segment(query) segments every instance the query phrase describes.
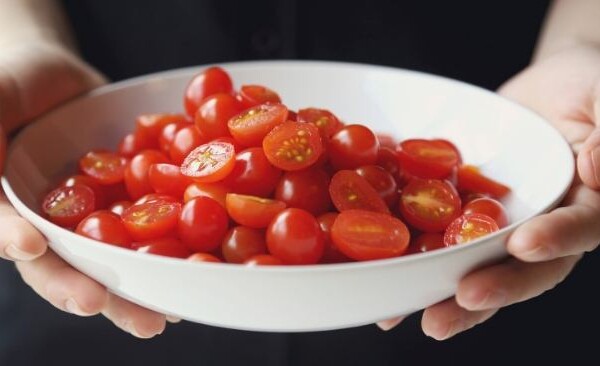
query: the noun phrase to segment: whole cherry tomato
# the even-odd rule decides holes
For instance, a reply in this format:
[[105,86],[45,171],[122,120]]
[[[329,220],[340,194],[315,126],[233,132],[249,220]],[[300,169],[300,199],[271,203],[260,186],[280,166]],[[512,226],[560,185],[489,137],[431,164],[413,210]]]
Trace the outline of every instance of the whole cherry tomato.
[[267,254],[267,250],[264,230],[250,228],[242,226],[238,226],[229,230],[224,239],[221,247],[222,253],[227,262],[232,263],[242,263],[249,259],[253,256],[261,254]]
[[229,219],[226,211],[219,203],[212,199],[207,197],[198,197],[191,200],[184,205],[179,216],[178,231],[180,240],[193,252],[211,252],[220,246],[228,228],[228,223]]
[[109,211],[96,211],[88,216],[80,222],[75,231],[77,234],[99,241],[109,244],[126,248],[130,248],[132,240],[120,217]]
[[124,173],[126,189],[132,199],[136,200],[145,195],[154,192],[149,180],[149,170],[151,165],[161,163],[169,163],[168,159],[164,154],[157,150],[145,150],[134,157],[128,164]]
[[200,105],[195,115],[195,124],[203,136],[210,140],[224,136],[229,136],[228,122],[230,118],[239,113],[243,108],[241,104],[235,97],[230,94],[222,93],[218,93],[204,99]]
[[260,197],[267,197],[271,195],[279,181],[281,174],[281,170],[275,167],[269,162],[261,148],[249,148],[238,153],[235,157],[235,164],[233,169],[223,182],[225,186],[229,187],[232,192],[242,194],[259,196]]
[[233,94],[233,83],[228,73],[219,67],[211,67],[196,75],[193,79],[192,79],[186,88],[184,99],[185,110],[189,116],[194,116],[199,106],[204,99],[209,96],[218,93],[222,93]]
[[336,170],[347,169],[354,169],[364,165],[374,165],[377,160],[379,148],[379,143],[375,134],[368,128],[362,125],[348,125],[340,130],[331,137],[328,146],[329,158],[332,165]]
[[308,212],[300,209],[290,208],[279,213],[272,221],[267,230],[266,242],[270,253],[287,264],[314,264],[318,262],[323,255],[324,247],[324,238],[316,218]]
[[286,172],[282,177],[276,189],[275,196],[276,199],[285,203],[289,207],[293,207],[303,209],[315,215],[319,215],[328,211],[331,207],[331,201],[328,188],[331,180],[330,176],[321,168],[311,168],[292,172]]

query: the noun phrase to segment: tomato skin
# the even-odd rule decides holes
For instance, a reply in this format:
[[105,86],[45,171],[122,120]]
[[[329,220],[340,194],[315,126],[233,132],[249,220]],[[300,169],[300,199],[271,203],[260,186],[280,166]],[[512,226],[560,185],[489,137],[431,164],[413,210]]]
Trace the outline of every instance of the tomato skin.
[[180,114],[168,114],[165,113],[161,114],[145,114],[141,115],[136,118],[136,130],[145,135],[148,139],[152,141],[154,147],[158,147],[159,138],[164,127],[171,123],[180,123],[184,122],[186,117]]
[[310,168],[308,169],[285,173],[280,180],[275,192],[275,198],[280,201],[284,202],[289,207],[299,208],[307,211],[315,215],[319,215],[328,211],[332,205],[328,189],[331,179],[328,173],[320,168]]
[[446,247],[444,243],[444,236],[439,233],[423,233],[417,237],[410,245],[407,253],[414,254],[427,252]]
[[134,205],[140,205],[148,203],[159,202],[178,202],[180,201],[176,198],[172,196],[164,194],[151,193],[146,195],[145,195],[140,198],[134,202]]
[[321,263],[337,263],[348,262],[353,261],[345,255],[336,247],[331,238],[331,229],[335,221],[340,214],[336,212],[328,212],[323,214],[317,218],[319,225],[324,236],[325,243],[325,247],[323,255],[321,259]]
[[183,196],[185,203],[196,197],[200,197],[201,196],[210,198],[216,201],[224,207],[226,206],[226,196],[229,192],[228,188],[220,183],[191,183],[186,189]]
[[261,254],[263,255],[256,255],[251,257],[244,262],[245,265],[252,267],[256,266],[275,265],[283,265],[283,262],[278,258],[271,255],[265,254]]
[[362,125],[348,125],[340,130],[332,136],[329,142],[328,147],[330,161],[335,170],[354,169],[364,165],[374,165],[377,160],[379,148],[379,143],[375,134],[368,128]]
[[108,210],[113,213],[119,216],[121,216],[125,210],[132,206],[134,204],[130,201],[117,201],[115,202],[109,206]]
[[395,206],[397,203],[399,198],[398,187],[394,177],[383,168],[375,165],[371,165],[367,166],[363,166],[356,169],[357,173],[368,181],[371,186],[375,189],[380,196],[390,208]]
[[331,231],[331,237],[337,248],[344,254],[350,258],[357,260],[371,260],[388,258],[402,255],[407,250],[410,239],[410,234],[405,224],[400,220],[394,217],[382,213],[362,210],[349,210],[340,213],[333,224]]
[[254,196],[235,194],[229,193],[226,197],[226,208],[230,217],[239,224],[252,228],[266,228],[274,218],[278,214],[286,208],[286,204],[280,201],[262,198]]
[[281,103],[281,99],[278,94],[274,91],[264,86],[258,85],[242,85],[238,94],[237,98],[246,109],[258,105],[268,103]]
[[233,94],[233,83],[228,73],[219,67],[210,67],[195,76],[190,82],[186,88],[184,99],[184,106],[186,111],[189,116],[194,116],[199,106],[204,99],[209,96],[218,93],[222,93]]
[[80,169],[87,175],[93,178],[101,184],[106,185],[115,184],[123,181],[125,169],[128,162],[126,158],[110,152],[98,151],[91,151],[79,160]]
[[120,155],[127,158],[131,158],[137,154],[144,150],[151,149],[155,149],[157,146],[155,141],[153,140],[142,131],[135,131],[124,136],[119,143],[117,150]]
[[318,128],[322,137],[328,139],[341,129],[342,126],[339,120],[334,114],[327,110],[315,108],[306,108],[298,111],[297,116],[297,121],[300,122],[313,124]]
[[223,136],[212,140],[212,142],[218,142],[231,144],[234,148],[234,150],[236,153],[242,151],[243,149],[243,147],[236,142],[231,136]]
[[[104,209],[108,204],[109,197],[107,193],[109,193],[107,188],[110,188],[110,186],[105,186],[98,183],[94,178],[84,175],[73,175],[64,180],[58,187],[71,187],[77,185],[84,185],[92,189],[94,196],[95,202],[94,209]],[[111,196],[110,199],[114,199]]]
[[329,189],[332,201],[337,210],[341,212],[352,209],[358,209],[378,212],[390,214],[390,210],[378,193],[368,182],[368,181],[353,170],[340,170],[332,177]]
[[131,247],[140,252],[175,258],[187,258],[192,254],[186,246],[185,246],[178,240],[174,238],[161,238],[157,239],[153,239],[140,242],[133,242]]
[[154,164],[149,167],[148,175],[150,184],[156,193],[170,195],[176,197],[182,197],[185,190],[192,182],[189,178],[180,173],[180,167],[175,165],[162,163],[163,164]]
[[256,255],[263,254],[267,254],[267,250],[264,230],[255,229],[242,226],[238,226],[229,230],[223,241],[221,249],[224,257],[228,263],[242,263]]
[[181,165],[190,152],[199,146],[209,141],[200,133],[196,126],[192,125],[184,127],[176,133],[169,152],[172,162],[177,165]]
[[461,214],[461,205],[460,198],[457,191],[448,181],[429,179],[424,179],[414,178],[403,189],[400,199],[400,211],[404,219],[410,224],[416,228],[425,232],[442,232],[457,217]]
[[395,150],[398,144],[395,139],[395,138],[390,135],[380,133],[376,135],[380,145],[380,148],[386,148],[391,150]]
[[212,199],[207,197],[198,197],[191,200],[184,205],[179,216],[178,229],[179,238],[192,252],[211,252],[220,246],[228,228],[229,218],[226,211],[219,203]]
[[197,262],[204,262],[219,263],[223,262],[220,259],[213,255],[208,253],[195,253],[187,257],[188,261]]
[[145,203],[140,205],[134,205],[125,210],[121,216],[126,229],[134,240],[139,241],[157,239],[167,236],[173,232],[177,226],[179,215],[181,211],[181,204],[177,202],[157,201]]
[[281,174],[281,170],[273,166],[266,157],[262,148],[249,148],[238,153],[235,158],[235,164],[232,171],[222,183],[234,193],[259,196],[260,197],[269,197],[277,185]]
[[497,199],[501,199],[511,192],[511,189],[507,186],[500,183],[482,174],[477,167],[466,165],[458,167],[457,176],[457,189],[461,192],[467,192],[487,194]]
[[488,216],[477,213],[472,214],[465,214],[458,217],[449,225],[444,234],[444,244],[447,246],[451,246],[460,244],[464,244],[499,230],[498,226],[494,220]]
[[149,170],[151,165],[161,163],[169,163],[168,159],[164,154],[157,150],[144,150],[133,158],[131,160],[126,167],[124,175],[126,189],[132,200],[136,200],[145,195],[154,192],[149,180]]
[[95,207],[95,199],[93,190],[89,187],[85,185],[76,185],[72,186],[63,186],[56,189],[47,194],[42,204],[42,211],[48,219],[57,225],[64,227],[71,227],[75,226],[83,219],[94,211]]
[[159,137],[159,146],[162,152],[170,156],[170,151],[176,135],[181,129],[190,125],[186,122],[174,122],[176,123],[171,123],[167,125],[163,128]]
[[324,249],[324,238],[318,223],[314,216],[308,212],[300,209],[292,208],[288,208],[277,215],[270,224],[267,230],[266,242],[270,253],[287,264],[314,264],[318,262],[322,256]]
[[398,158],[397,153],[393,150],[387,147],[380,147],[377,158],[376,165],[381,167],[393,176],[399,186],[403,186],[401,179],[401,173],[398,162]]
[[507,227],[509,221],[508,216],[506,210],[502,204],[496,200],[491,198],[477,198],[467,203],[463,208],[463,214],[472,214],[476,213],[483,214],[491,218],[495,221],[499,228]]
[[119,216],[109,211],[96,211],[88,216],[80,222],[75,231],[77,234],[99,241],[109,244],[125,248],[129,248],[132,241],[130,236]]
[[446,179],[458,165],[460,160],[460,155],[454,145],[445,140],[408,139],[401,142],[397,149],[398,159],[401,169],[414,176],[426,179]]
[[181,173],[197,182],[204,183],[211,183],[219,181],[225,178],[233,169],[235,165],[235,153],[234,146],[228,143],[212,141],[208,143],[201,145],[193,150],[185,159],[181,166]]
[[228,122],[228,128],[231,135],[240,145],[250,147],[257,147],[262,146],[263,138],[276,126],[286,121],[288,113],[287,107],[281,104],[268,104],[263,104],[247,109],[232,117]]
[[266,156],[273,165],[283,170],[292,171],[304,169],[314,164],[319,158],[323,150],[323,145],[321,139],[319,130],[313,124],[289,121],[286,121],[272,129],[265,137],[262,144]]
[[224,136],[229,136],[228,122],[230,118],[239,113],[243,108],[241,104],[235,97],[230,94],[223,93],[219,93],[208,97],[202,101],[195,115],[195,124],[203,136],[210,140]]

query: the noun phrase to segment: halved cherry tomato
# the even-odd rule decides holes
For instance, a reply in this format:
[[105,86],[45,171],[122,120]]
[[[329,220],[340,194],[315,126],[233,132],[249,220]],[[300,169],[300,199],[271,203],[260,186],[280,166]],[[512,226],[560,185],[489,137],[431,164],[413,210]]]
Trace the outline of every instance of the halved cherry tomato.
[[317,128],[313,124],[288,121],[277,126],[270,132],[266,136],[263,141],[263,147],[266,156],[273,165],[284,170],[291,171],[303,169],[312,165],[317,161],[323,150],[320,134]]
[[207,197],[197,197],[186,203],[183,207],[179,218],[178,229],[179,238],[192,252],[211,252],[220,246],[228,228],[229,218],[226,211],[219,203],[212,199]]
[[375,134],[368,128],[362,125],[348,125],[340,130],[331,137],[328,146],[329,157],[332,165],[336,170],[347,169],[354,169],[364,165],[374,165],[377,160],[379,148],[379,143]]
[[218,93],[222,93],[233,94],[233,84],[231,79],[226,71],[219,67],[211,67],[196,75],[196,76],[192,79],[186,88],[184,100],[184,104],[186,111],[189,116],[194,116],[201,102],[208,96]]
[[427,252],[446,247],[444,243],[444,238],[442,234],[438,233],[423,233],[417,237],[409,246],[408,253],[420,253]]
[[257,106],[247,109],[232,117],[228,122],[229,131],[235,140],[242,145],[250,147],[261,146],[264,137],[276,126],[286,121],[288,113],[287,107],[281,104],[262,104]]
[[239,101],[243,104],[244,108],[250,108],[254,106],[266,103],[281,103],[281,99],[278,94],[274,91],[264,86],[258,85],[242,85],[239,92],[237,97]]
[[322,215],[317,218],[319,225],[324,236],[325,243],[325,247],[323,255],[321,259],[321,263],[339,263],[353,261],[345,255],[336,247],[331,238],[331,229],[339,213],[335,212],[329,212]]
[[126,248],[130,248],[131,238],[119,216],[109,211],[96,211],[88,216],[80,222],[75,231],[77,234],[96,240],[109,244]]
[[154,192],[152,186],[150,185],[148,173],[151,165],[161,163],[168,163],[168,159],[164,154],[157,150],[145,150],[134,157],[127,165],[124,176],[126,189],[132,199],[136,200],[145,195]]
[[95,207],[94,191],[89,187],[84,185],[75,185],[67,187],[63,186],[56,189],[47,194],[42,205],[42,212],[54,223],[60,226],[67,227],[72,227],[77,225],[84,218],[94,211]]
[[334,206],[341,212],[352,209],[358,209],[385,213],[389,215],[390,211],[386,204],[375,189],[371,186],[367,180],[354,171],[348,170],[340,170],[332,177],[329,190]]
[[483,214],[493,219],[497,224],[500,229],[508,225],[508,215],[505,208],[501,203],[494,199],[490,198],[478,198],[467,203],[463,208],[463,214],[471,214],[476,213]]
[[327,110],[315,108],[306,108],[298,111],[297,116],[297,121],[300,122],[311,123],[317,127],[322,137],[328,139],[342,128],[342,126],[338,118],[334,114]]
[[147,240],[143,242],[133,243],[132,247],[140,252],[164,256],[176,258],[188,258],[191,254],[190,250],[178,240],[174,238],[160,238],[158,239]]
[[195,124],[203,136],[210,140],[220,137],[229,135],[228,123],[229,119],[238,114],[243,108],[241,104],[235,97],[230,94],[223,93],[219,93],[208,97],[202,101],[195,115]]
[[132,206],[134,204],[130,201],[117,201],[110,205],[111,206],[107,209],[111,212],[119,216],[121,216],[125,210]]
[[120,155],[127,158],[131,158],[137,154],[144,150],[151,149],[155,149],[157,146],[156,141],[150,138],[144,132],[140,131],[135,131],[124,136],[119,143],[117,150]]
[[465,214],[455,219],[447,228],[444,235],[444,245],[449,246],[467,243],[499,230],[498,226],[494,220],[488,216],[481,214],[475,213],[473,214]]
[[456,190],[448,181],[413,178],[403,189],[400,199],[400,211],[405,220],[416,228],[426,232],[441,232],[457,217],[461,214],[461,204],[459,196]]
[[141,205],[146,203],[159,202],[179,202],[179,199],[169,195],[163,194],[154,193],[150,193],[150,194],[145,195],[140,198],[134,202],[134,205]]
[[88,153],[80,159],[79,164],[82,171],[89,176],[95,179],[101,184],[107,185],[121,182],[124,178],[124,173],[128,162],[126,158],[110,152],[98,151],[93,151]]
[[308,212],[300,209],[290,208],[279,213],[272,221],[267,230],[266,242],[270,253],[287,264],[314,264],[318,262],[322,256],[324,249],[324,238],[316,218]]
[[267,254],[267,250],[264,230],[255,229],[242,226],[238,226],[229,230],[225,237],[221,247],[222,253],[227,262],[232,263],[242,263],[244,262],[253,256],[261,254]]
[[159,137],[162,131],[165,126],[171,123],[181,123],[185,121],[186,117],[180,114],[144,114],[136,117],[136,130],[147,136],[147,138],[152,140],[155,145],[158,144]]
[[206,262],[219,263],[223,262],[220,259],[213,255],[208,253],[195,253],[193,254],[187,258],[189,260],[187,261],[198,262]]
[[77,185],[84,185],[92,189],[94,193],[95,205],[94,204],[95,209],[104,209],[108,204],[108,199],[113,200],[114,198],[108,196],[110,186],[102,185],[98,183],[95,179],[89,176],[85,175],[73,175],[63,181],[59,186],[66,187],[71,187]]
[[134,205],[125,210],[121,216],[124,224],[133,239],[138,241],[154,239],[158,239],[174,232],[176,228],[181,208],[181,204],[177,202],[155,201],[138,205]]
[[170,149],[170,157],[173,163],[178,165],[182,164],[191,151],[209,141],[199,131],[195,125],[189,125],[184,127],[176,133]]
[[419,178],[444,179],[448,177],[454,168],[458,166],[460,159],[457,148],[443,140],[408,139],[401,142],[397,149],[398,157],[401,169],[405,170],[406,172]]
[[383,168],[375,165],[369,165],[357,168],[356,171],[359,175],[366,179],[369,183],[378,193],[390,208],[396,205],[399,198],[398,187],[394,177]]
[[405,224],[399,219],[383,213],[361,210],[347,210],[339,214],[334,223],[331,229],[331,236],[333,241],[338,249],[347,256],[356,260],[368,260],[388,258],[402,255],[408,247],[410,239],[410,234]]
[[159,146],[161,150],[166,154],[170,156],[171,147],[175,138],[176,133],[180,131],[183,128],[190,125],[189,123],[185,122],[174,122],[176,123],[171,123],[167,125],[163,128],[159,137]]
[[214,142],[218,142],[227,143],[231,144],[234,148],[235,152],[237,153],[243,150],[243,147],[236,141],[230,136],[221,136],[223,137],[216,138],[211,141]]
[[328,188],[331,180],[329,175],[323,168],[311,168],[303,170],[284,173],[276,189],[275,198],[285,203],[289,207],[293,207],[303,209],[315,215],[319,215],[328,211],[331,207],[331,200]]
[[469,192],[487,194],[497,199],[501,199],[509,193],[511,192],[510,188],[482,174],[478,168],[470,165],[463,165],[458,168],[457,177],[457,189],[462,192]]
[[283,202],[254,196],[229,193],[226,197],[226,206],[228,214],[233,220],[242,225],[253,228],[266,228],[275,216],[286,208],[286,204]]
[[175,165],[162,163],[164,164],[154,164],[149,167],[148,175],[150,184],[156,193],[161,194],[165,194],[181,198],[185,190],[192,182],[190,178],[181,174],[180,167]]
[[225,200],[226,196],[229,192],[229,189],[220,183],[191,183],[186,189],[184,193],[184,202],[186,203],[192,199],[196,197],[202,196],[212,198],[224,207],[226,206]]
[[245,265],[252,267],[256,266],[269,265],[283,265],[283,261],[278,258],[271,255],[265,254],[259,254],[261,255],[256,255],[251,257],[244,262]]
[[210,183],[219,181],[225,178],[233,169],[235,165],[235,153],[233,145],[228,143],[218,142],[213,141],[199,146],[191,152],[185,159],[181,167],[181,174],[201,183]]
[[249,148],[238,153],[235,158],[235,165],[232,171],[223,182],[225,186],[229,187],[232,192],[241,194],[254,195],[262,197],[269,197],[278,183],[281,174],[281,170],[273,166],[266,157],[262,148]]

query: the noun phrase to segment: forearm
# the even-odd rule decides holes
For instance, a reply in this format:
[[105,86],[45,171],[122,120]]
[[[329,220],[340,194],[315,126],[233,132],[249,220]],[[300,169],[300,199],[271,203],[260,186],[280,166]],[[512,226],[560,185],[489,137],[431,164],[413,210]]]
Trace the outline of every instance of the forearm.
[[568,48],[581,44],[595,44],[600,46],[600,0],[554,0],[546,18],[545,23],[540,34],[533,61],[537,61],[562,50]]

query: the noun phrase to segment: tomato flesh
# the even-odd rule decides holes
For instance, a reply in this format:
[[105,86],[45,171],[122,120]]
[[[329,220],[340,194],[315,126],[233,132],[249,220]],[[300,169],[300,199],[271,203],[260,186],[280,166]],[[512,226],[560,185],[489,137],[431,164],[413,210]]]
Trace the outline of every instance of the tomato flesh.
[[229,131],[235,140],[242,145],[248,147],[261,146],[263,138],[276,126],[286,121],[288,113],[287,108],[281,104],[262,104],[257,106],[247,109],[232,117],[228,122]]
[[242,225],[252,228],[266,228],[273,219],[278,214],[286,208],[286,204],[283,202],[254,196],[234,194],[231,193],[226,195],[226,208],[229,215],[233,220]]
[[342,125],[338,118],[334,114],[327,110],[315,108],[306,108],[298,111],[297,116],[297,121],[300,122],[309,123],[314,125],[318,128],[320,133],[323,138],[329,138],[341,129]]
[[273,165],[283,170],[292,171],[306,168],[314,164],[319,158],[323,150],[323,146],[318,129],[313,124],[288,121],[275,127],[263,140],[263,148],[268,159]]
[[448,177],[454,168],[458,166],[460,157],[457,152],[456,148],[452,147],[444,140],[409,139],[401,142],[397,150],[400,167],[408,173],[419,178],[434,179],[444,179]]
[[108,152],[98,152],[92,151],[85,155],[80,161],[80,167],[83,172],[89,176],[97,180],[99,183],[107,185],[121,182],[124,178],[124,174],[127,164],[127,159],[114,153]]
[[92,213],[95,207],[95,198],[92,189],[84,185],[73,185],[75,186],[60,187],[47,194],[42,205],[42,212],[54,223],[63,227],[72,227],[76,225],[87,216]]
[[235,165],[235,151],[232,144],[221,142],[212,142],[202,145],[193,150],[185,159],[181,167],[181,173],[186,176],[191,178],[200,183],[210,183],[219,181],[225,178],[233,169]]
[[122,215],[123,223],[134,240],[139,241],[153,239],[158,239],[174,232],[178,222],[179,214],[181,210],[181,204],[177,202],[156,201],[138,205],[134,205],[125,210]]
[[348,170],[340,170],[332,177],[329,189],[332,201],[337,210],[341,212],[353,209],[358,209],[385,213],[389,215],[390,211],[386,204],[375,189],[371,186],[367,180],[354,171]]
[[444,235],[444,245],[449,246],[467,243],[482,237],[499,230],[498,226],[494,220],[488,216],[481,214],[475,213],[462,215],[454,220],[447,228]]

